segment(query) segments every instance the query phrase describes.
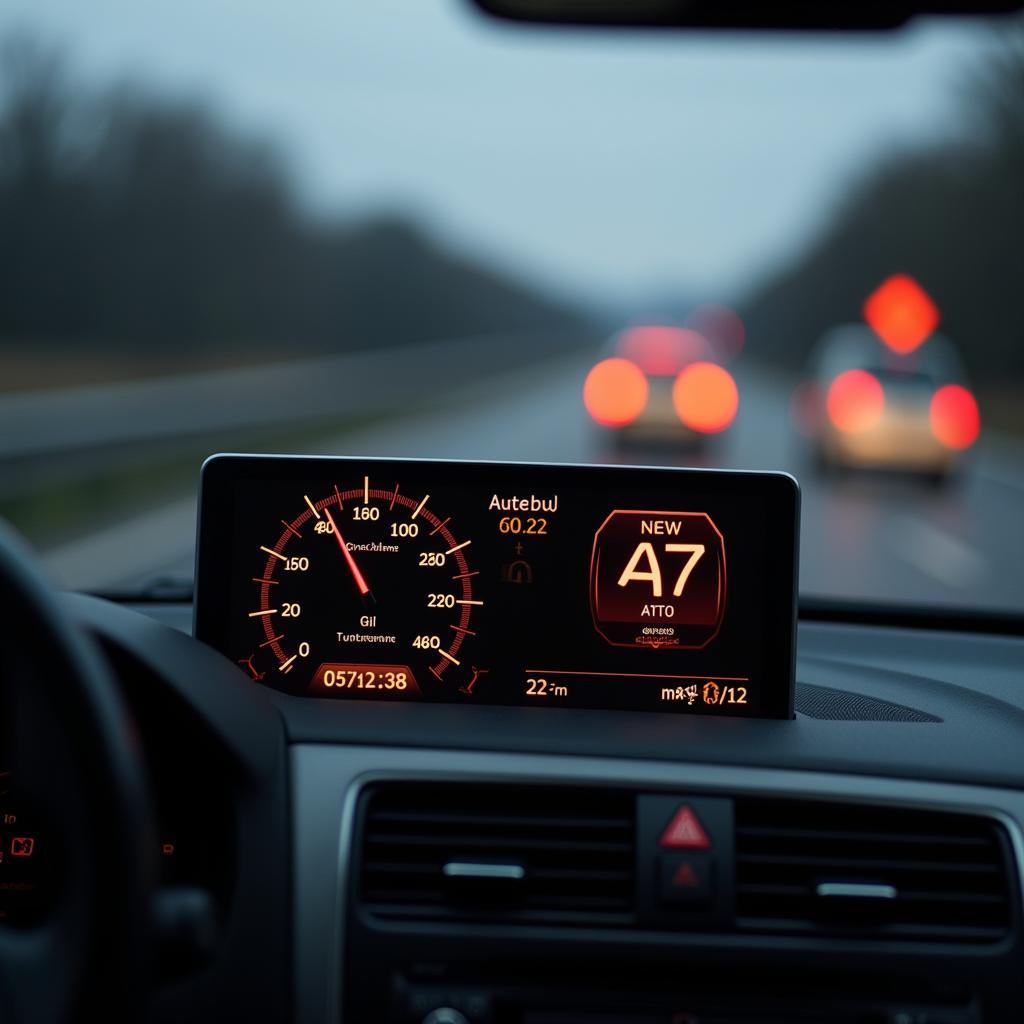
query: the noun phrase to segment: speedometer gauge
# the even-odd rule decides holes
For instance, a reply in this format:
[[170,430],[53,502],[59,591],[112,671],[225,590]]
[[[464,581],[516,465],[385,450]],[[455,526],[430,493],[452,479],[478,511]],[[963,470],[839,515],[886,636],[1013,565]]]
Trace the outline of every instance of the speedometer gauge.
[[417,696],[424,685],[457,688],[472,682],[473,611],[484,602],[474,597],[474,571],[470,559],[472,537],[461,535],[451,517],[432,507],[429,493],[403,494],[399,481],[383,488],[366,476],[356,483],[341,480],[325,494],[297,492],[282,503],[281,531],[253,551],[253,602],[248,614],[257,632],[256,649],[271,658],[250,659],[249,670],[269,683],[289,690],[306,689],[324,696]]

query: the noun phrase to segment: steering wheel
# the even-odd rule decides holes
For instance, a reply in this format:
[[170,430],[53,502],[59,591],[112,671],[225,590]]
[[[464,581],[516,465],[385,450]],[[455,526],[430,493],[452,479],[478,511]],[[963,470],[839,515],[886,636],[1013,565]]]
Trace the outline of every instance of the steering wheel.
[[77,1020],[129,1021],[142,1019],[151,957],[151,919],[157,867],[155,832],[139,742],[97,645],[69,622],[22,542],[0,521],[0,768],[9,767],[19,802],[30,810],[50,856],[45,914],[35,924],[0,923],[0,1023],[60,1024]]

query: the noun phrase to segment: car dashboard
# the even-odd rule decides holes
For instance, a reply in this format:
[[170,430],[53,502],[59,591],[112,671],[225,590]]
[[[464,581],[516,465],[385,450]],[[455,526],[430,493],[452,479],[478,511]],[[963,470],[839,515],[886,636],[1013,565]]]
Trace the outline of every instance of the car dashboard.
[[[810,622],[800,623],[795,720],[694,719],[607,711],[314,701],[255,687],[234,666],[187,639],[192,611],[187,605],[117,606],[91,598],[68,598],[79,622],[121,654],[138,703],[171,699],[187,719],[172,760],[154,770],[172,770],[202,734],[236,767],[235,803],[226,824],[235,854],[216,957],[203,969],[169,981],[157,1000],[158,1019],[203,1019],[226,1000],[265,1019],[513,1022],[866,1021],[959,1022],[1018,1019],[1022,1003],[1021,868],[1024,861],[1024,702],[1018,686],[1024,642],[1016,638]],[[686,807],[693,811],[708,846],[662,846],[664,828]],[[498,870],[511,864],[539,876],[524,893]],[[697,877],[697,897],[675,891],[669,869],[688,882],[687,862]],[[468,878],[444,876],[452,864],[471,865]],[[898,890],[873,908],[872,887]]]
[[[304,685],[256,680],[245,661],[194,640],[191,603],[125,604],[68,594],[66,611],[106,652],[139,730],[161,809],[161,844],[173,887],[204,895],[208,928],[172,931],[153,1008],[154,1020],[242,1019],[419,1024],[727,1024],[792,1021],[946,1024],[1019,1020],[1024,998],[1021,879],[1024,868],[1024,639],[1011,635],[802,618],[797,625],[790,706],[765,699],[759,717],[737,708],[689,710],[705,700],[702,687],[659,710],[558,705],[556,701],[365,699],[324,691],[324,669],[311,663]],[[290,532],[320,520],[311,512],[302,525],[283,517],[278,547],[289,557]],[[764,650],[776,665],[785,648],[731,653],[748,659],[752,681]],[[270,553],[254,587],[264,592],[277,558]],[[734,558],[728,586],[745,578]]]

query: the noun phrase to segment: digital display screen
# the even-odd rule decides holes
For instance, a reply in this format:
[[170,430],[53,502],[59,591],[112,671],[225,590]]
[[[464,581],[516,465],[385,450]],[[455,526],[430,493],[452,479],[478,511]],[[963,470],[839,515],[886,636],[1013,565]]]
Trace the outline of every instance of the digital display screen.
[[786,474],[677,469],[226,455],[207,460],[202,472],[195,619],[196,636],[226,654],[257,682],[291,694],[328,699],[604,708],[771,718],[792,718],[799,489]]

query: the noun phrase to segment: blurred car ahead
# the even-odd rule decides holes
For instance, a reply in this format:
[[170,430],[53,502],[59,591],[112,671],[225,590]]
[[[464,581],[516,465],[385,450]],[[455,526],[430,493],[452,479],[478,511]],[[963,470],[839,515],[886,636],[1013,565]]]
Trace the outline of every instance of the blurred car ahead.
[[798,419],[813,439],[815,459],[824,470],[870,469],[919,475],[936,482],[946,479],[962,465],[966,451],[974,445],[981,431],[977,402],[966,384],[962,366],[951,341],[936,334],[911,352],[899,352],[881,342],[867,326],[851,324],[834,328],[822,338],[813,357],[808,385],[799,393]]
[[607,354],[588,372],[583,391],[584,405],[591,418],[622,446],[671,446],[691,450],[701,448],[708,439],[727,430],[735,419],[739,403],[738,387],[729,371],[717,361],[716,351],[704,335],[692,328],[664,325],[636,325],[612,337]]

